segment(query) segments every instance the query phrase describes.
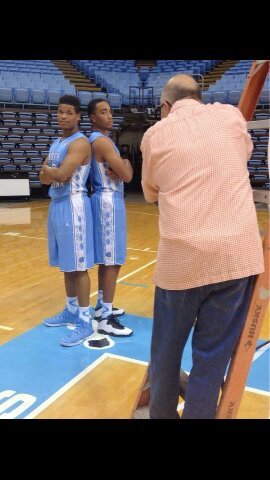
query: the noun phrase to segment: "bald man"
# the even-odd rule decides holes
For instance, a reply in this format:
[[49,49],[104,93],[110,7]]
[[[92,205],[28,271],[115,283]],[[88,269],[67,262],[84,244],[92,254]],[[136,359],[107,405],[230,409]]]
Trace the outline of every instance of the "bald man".
[[201,93],[200,88],[197,82],[189,75],[180,74],[171,78],[166,85],[163,90],[161,97],[161,118],[167,117],[173,104],[178,100],[185,98],[194,99],[201,102]]
[[253,147],[245,120],[237,107],[218,103],[204,105],[201,101],[200,88],[194,79],[187,75],[175,75],[166,85],[161,96],[161,120],[147,130],[142,140],[141,148],[143,156],[142,183],[145,199],[150,203],[158,202],[160,215],[159,224],[160,237],[156,267],[154,275],[155,297],[150,367],[150,418],[178,418],[179,372],[183,351],[191,332],[193,365],[189,377],[182,419],[215,418],[219,393],[230,358],[241,331],[248,309],[254,276],[264,271],[263,253],[247,166]]

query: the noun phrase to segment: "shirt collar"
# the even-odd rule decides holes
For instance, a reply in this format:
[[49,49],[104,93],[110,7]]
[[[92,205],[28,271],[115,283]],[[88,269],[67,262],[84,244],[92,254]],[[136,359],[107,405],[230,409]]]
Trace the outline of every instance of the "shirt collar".
[[170,112],[173,112],[178,109],[187,106],[189,106],[200,103],[197,100],[193,99],[182,99],[177,101],[173,104],[173,105]]

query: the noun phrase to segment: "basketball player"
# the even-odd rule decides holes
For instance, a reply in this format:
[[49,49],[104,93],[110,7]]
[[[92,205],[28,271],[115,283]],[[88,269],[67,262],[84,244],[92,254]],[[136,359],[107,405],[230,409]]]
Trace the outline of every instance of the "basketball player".
[[59,343],[64,346],[71,346],[79,344],[93,335],[93,331],[89,307],[90,281],[87,269],[93,267],[94,261],[92,211],[85,184],[89,174],[90,166],[91,147],[87,139],[78,130],[78,125],[80,118],[80,103],[77,97],[72,95],[64,95],[59,99],[58,116],[59,125],[63,131],[62,137],[55,140],[50,148],[48,157],[40,173],[41,183],[50,184],[49,195],[51,199],[48,216],[48,232],[49,262],[51,266],[58,266],[64,274],[65,287],[67,296],[65,308],[59,313],[45,320],[44,324],[49,327],[56,327],[71,324],[75,325],[75,330],[64,336]]
[[113,301],[117,279],[121,265],[125,264],[126,254],[126,219],[123,182],[131,182],[133,172],[130,162],[126,159],[122,159],[116,146],[109,136],[113,125],[113,118],[109,103],[103,99],[93,99],[88,105],[88,113],[92,126],[92,132],[89,139],[92,149],[92,165],[90,173],[92,188],[91,202],[93,215],[95,263],[99,265],[98,277],[99,283],[98,299],[94,317],[98,322],[98,332],[114,336],[129,336],[133,333],[131,329],[124,326],[120,323],[118,315],[123,314],[125,310],[113,309]]

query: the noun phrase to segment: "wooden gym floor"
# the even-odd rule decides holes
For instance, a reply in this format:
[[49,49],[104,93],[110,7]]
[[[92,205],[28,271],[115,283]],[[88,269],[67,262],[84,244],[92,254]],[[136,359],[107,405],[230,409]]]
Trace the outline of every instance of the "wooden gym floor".
[[[49,199],[38,199],[22,203],[0,203],[0,359],[0,413],[0,418],[130,418],[135,398],[145,372],[148,360],[154,292],[152,274],[155,266],[158,243],[158,208],[145,202],[141,194],[126,194],[127,220],[127,262],[120,270],[114,305],[125,308],[127,321],[135,322],[134,336],[123,340],[121,354],[115,354],[108,348],[89,360],[90,351],[81,345],[67,349],[58,345],[59,329],[48,329],[42,325],[43,319],[63,309],[65,297],[63,275],[59,270],[48,266],[46,222]],[[247,387],[241,405],[238,418],[269,418],[269,389]],[[268,208],[258,203],[257,212],[261,235],[267,226]],[[90,305],[94,308],[97,292],[97,267],[90,271],[91,283]],[[147,331],[143,354],[136,354],[136,324],[140,325],[140,341],[142,344],[145,325]],[[269,340],[269,307],[260,334],[260,340]],[[63,383],[52,388],[55,371],[68,375],[63,377]],[[39,379],[44,374],[42,383],[47,382],[47,391],[39,395],[38,387]],[[260,372],[269,377],[269,367],[265,361],[260,368],[268,371]],[[40,374],[37,366],[42,356],[42,374]],[[46,376],[47,365],[51,375]],[[27,370],[32,362],[31,370]]]

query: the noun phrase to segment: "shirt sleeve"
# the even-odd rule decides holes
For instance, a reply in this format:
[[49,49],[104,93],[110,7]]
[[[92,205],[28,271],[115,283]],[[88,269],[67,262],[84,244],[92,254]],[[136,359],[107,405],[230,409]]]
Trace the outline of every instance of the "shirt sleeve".
[[159,188],[155,184],[153,180],[152,169],[153,171],[153,157],[151,154],[151,138],[147,131],[143,137],[141,144],[141,150],[143,159],[142,166],[142,187],[145,199],[147,202],[152,203],[158,201],[159,192]]

